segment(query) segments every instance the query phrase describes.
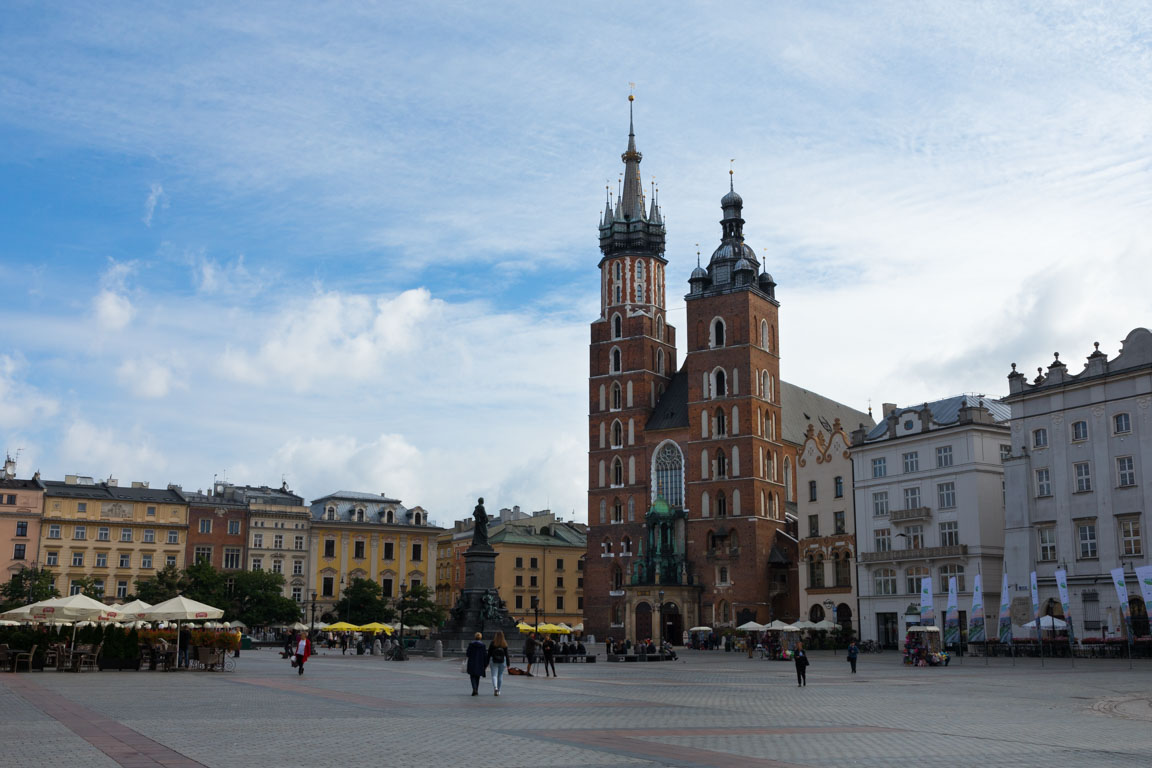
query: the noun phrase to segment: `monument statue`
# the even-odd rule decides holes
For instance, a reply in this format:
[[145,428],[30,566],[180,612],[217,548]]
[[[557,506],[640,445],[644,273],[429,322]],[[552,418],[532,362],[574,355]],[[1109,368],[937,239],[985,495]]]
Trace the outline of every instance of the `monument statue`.
[[480,497],[473,513],[475,521],[472,546],[488,546],[488,518],[483,504],[484,500]]

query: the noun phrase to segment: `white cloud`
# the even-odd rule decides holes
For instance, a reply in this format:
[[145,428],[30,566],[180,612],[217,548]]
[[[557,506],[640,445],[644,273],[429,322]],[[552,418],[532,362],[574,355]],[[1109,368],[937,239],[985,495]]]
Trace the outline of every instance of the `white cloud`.
[[59,410],[59,405],[56,399],[40,392],[37,388],[24,381],[23,374],[27,366],[21,358],[0,354],[0,429],[10,433],[22,428],[33,426],[42,420],[50,419],[56,415]]
[[153,359],[130,359],[121,364],[117,371],[117,376],[121,383],[130,389],[134,395],[146,398],[162,398],[168,394],[172,387],[174,374],[171,368]]
[[155,447],[153,437],[138,427],[100,427],[80,417],[67,425],[57,450],[58,457],[71,472],[98,477],[109,475],[115,476],[122,480],[129,478],[143,480],[159,476],[167,470],[168,464],[163,454]]
[[338,490],[348,490],[372,493],[384,493],[404,501],[411,506],[418,505],[425,469],[422,453],[401,434],[381,434],[365,442],[350,434],[326,434],[322,436],[304,436],[293,438],[279,447],[271,463],[273,474],[280,472],[292,477],[294,482],[316,497]]
[[135,314],[135,310],[130,300],[126,296],[107,290],[99,292],[93,300],[93,304],[96,320],[102,328],[112,331],[120,330],[127,326]]
[[372,297],[330,291],[318,294],[298,306],[290,306],[273,319],[258,348],[250,352],[235,346],[228,347],[222,355],[223,371],[236,380],[251,383],[275,382],[302,391],[321,387],[328,389],[383,376],[386,367],[438,334],[450,330],[444,327],[441,303],[433,300],[427,289],[414,289],[392,297]]
[[157,183],[153,183],[145,202],[145,213],[142,220],[146,226],[151,227],[154,213],[158,206],[162,209],[167,208],[169,204],[167,195],[166,195],[162,186]]

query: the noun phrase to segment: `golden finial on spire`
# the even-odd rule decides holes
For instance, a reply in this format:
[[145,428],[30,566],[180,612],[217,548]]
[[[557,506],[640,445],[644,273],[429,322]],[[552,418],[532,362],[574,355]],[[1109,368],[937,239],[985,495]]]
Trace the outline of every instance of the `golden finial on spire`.
[[627,99],[631,102],[634,101],[634,96],[635,82],[629,82],[630,92]]

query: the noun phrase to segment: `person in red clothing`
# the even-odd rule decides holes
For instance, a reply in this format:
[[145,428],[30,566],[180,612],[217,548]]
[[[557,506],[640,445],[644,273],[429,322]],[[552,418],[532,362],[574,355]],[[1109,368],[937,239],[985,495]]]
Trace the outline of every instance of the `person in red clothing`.
[[299,675],[303,675],[304,665],[312,653],[312,645],[310,639],[307,634],[301,634],[296,645],[295,654],[296,665]]

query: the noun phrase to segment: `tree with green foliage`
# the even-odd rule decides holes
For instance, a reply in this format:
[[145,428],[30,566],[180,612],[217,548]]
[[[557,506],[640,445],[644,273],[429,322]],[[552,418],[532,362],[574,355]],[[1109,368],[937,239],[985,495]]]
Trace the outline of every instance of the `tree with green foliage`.
[[102,600],[104,596],[104,588],[103,584],[97,584],[97,580],[94,577],[88,576],[72,579],[72,587],[79,587],[79,592],[90,598],[97,600]]
[[202,559],[186,568],[181,579],[181,593],[188,598],[215,607],[225,607],[228,601],[225,576],[211,565],[209,561]]
[[337,614],[340,620],[359,625],[375,622],[388,622],[392,620],[394,612],[382,595],[381,587],[373,580],[356,577],[351,581],[337,605]]
[[301,606],[295,601],[282,595],[284,580],[282,575],[267,571],[240,571],[231,576],[233,580],[233,587],[226,606],[216,606],[226,608],[225,618],[238,619],[250,626],[262,626],[272,624],[285,624],[299,621],[301,614]]
[[32,567],[22,569],[12,575],[10,581],[0,587],[0,612],[61,596],[55,585],[55,576],[49,569]]
[[156,574],[152,579],[137,581],[137,598],[153,605],[175,597],[181,593],[182,572],[174,565],[167,565]]
[[396,603],[396,609],[399,614],[402,607],[405,626],[417,626],[421,625],[436,628],[441,626],[446,619],[447,613],[443,607],[435,603],[432,591],[427,585],[417,584],[408,589]]

